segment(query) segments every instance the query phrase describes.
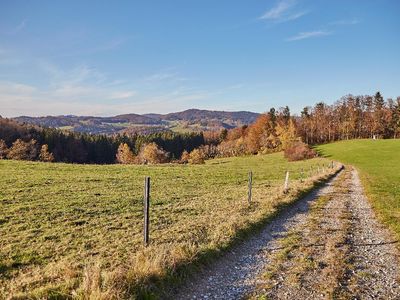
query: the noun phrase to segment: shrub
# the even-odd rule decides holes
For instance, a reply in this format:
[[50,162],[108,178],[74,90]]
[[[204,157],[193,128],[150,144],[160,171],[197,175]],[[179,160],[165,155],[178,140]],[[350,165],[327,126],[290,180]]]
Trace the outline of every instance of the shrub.
[[204,152],[203,152],[199,149],[194,149],[189,155],[188,163],[189,162],[191,164],[204,164],[205,158]]
[[20,160],[34,160],[37,158],[38,152],[38,148],[37,141],[33,139],[28,142],[25,142],[20,139],[17,139],[13,144],[9,151],[7,155],[7,158],[11,159]]
[[290,161],[295,161],[313,158],[314,157],[316,156],[316,152],[312,149],[306,144],[300,141],[297,141],[292,143],[285,149],[284,154],[285,158],[286,158]]
[[135,157],[129,146],[125,143],[121,143],[118,148],[117,152],[116,157],[117,162],[123,164],[133,164],[135,161]]

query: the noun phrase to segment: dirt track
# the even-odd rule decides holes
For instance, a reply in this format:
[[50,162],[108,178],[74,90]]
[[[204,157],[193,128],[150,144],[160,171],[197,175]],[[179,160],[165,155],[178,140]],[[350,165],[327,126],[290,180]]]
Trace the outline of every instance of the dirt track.
[[400,267],[396,243],[385,229],[378,222],[365,196],[356,170],[345,169],[323,187],[302,199],[268,225],[258,234],[232,250],[209,268],[205,270],[179,292],[177,299],[237,299],[264,296],[268,299],[348,299],[400,299]]

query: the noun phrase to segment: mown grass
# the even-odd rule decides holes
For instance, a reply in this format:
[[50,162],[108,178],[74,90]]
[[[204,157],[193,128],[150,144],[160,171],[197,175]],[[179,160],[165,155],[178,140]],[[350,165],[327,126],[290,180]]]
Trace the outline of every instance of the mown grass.
[[357,140],[345,141],[318,146],[317,150],[324,156],[355,166],[358,171],[367,195],[374,208],[381,220],[391,228],[399,240],[400,238],[400,140]]
[[[281,153],[270,155],[210,160],[204,165],[161,165],[157,166],[87,165],[57,164],[0,160],[0,298],[112,298],[149,297],[169,292],[165,284],[182,279],[194,263],[213,257],[247,232],[274,215],[287,204],[291,203],[303,191],[311,188],[323,174],[315,174],[317,166],[328,165],[328,160],[321,158],[300,162],[286,162]],[[143,213],[142,208],[143,180],[146,175],[152,177],[150,244],[146,249],[142,244]],[[253,201],[250,207],[247,202],[247,172],[253,170]],[[291,172],[291,189],[287,195],[283,194],[282,187],[286,169]],[[306,179],[300,182],[302,168]]]

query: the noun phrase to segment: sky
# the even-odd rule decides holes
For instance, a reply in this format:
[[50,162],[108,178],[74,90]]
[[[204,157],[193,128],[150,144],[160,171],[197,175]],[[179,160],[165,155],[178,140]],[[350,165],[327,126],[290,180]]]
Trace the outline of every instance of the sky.
[[358,95],[373,94],[380,90],[385,98],[400,96],[400,0],[319,0],[244,0],[116,1],[36,1],[0,0],[0,115],[4,117],[59,115],[80,115],[109,116],[125,113],[167,113],[192,108],[233,111],[242,110],[261,112],[288,105],[293,113],[299,113],[303,107],[321,101],[329,104],[348,94]]

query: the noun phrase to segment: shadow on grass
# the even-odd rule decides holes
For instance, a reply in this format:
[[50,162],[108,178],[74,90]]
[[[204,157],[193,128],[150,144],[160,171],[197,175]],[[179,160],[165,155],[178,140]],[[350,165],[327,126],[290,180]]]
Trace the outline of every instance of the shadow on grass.
[[333,156],[331,155],[326,153],[326,152],[319,148],[317,148],[318,146],[316,145],[311,147],[313,148],[312,149],[316,151],[318,156],[320,157],[329,158]]

